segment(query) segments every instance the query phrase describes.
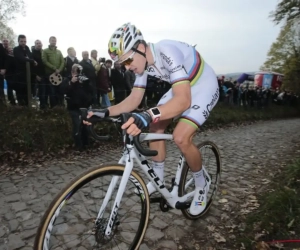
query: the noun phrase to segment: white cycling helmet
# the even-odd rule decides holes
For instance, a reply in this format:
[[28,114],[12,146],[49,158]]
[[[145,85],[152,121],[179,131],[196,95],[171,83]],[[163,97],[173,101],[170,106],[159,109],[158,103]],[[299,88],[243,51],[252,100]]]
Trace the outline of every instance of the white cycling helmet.
[[125,54],[129,51],[135,46],[139,44],[137,43],[144,40],[142,33],[135,26],[130,24],[131,23],[126,23],[117,29],[112,35],[109,41],[108,46],[108,52],[111,58],[115,62],[119,60],[121,56]]

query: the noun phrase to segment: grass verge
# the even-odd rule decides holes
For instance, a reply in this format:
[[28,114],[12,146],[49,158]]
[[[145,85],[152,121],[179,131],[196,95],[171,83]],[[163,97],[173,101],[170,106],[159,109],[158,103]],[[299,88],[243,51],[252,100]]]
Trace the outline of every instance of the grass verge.
[[291,240],[293,239],[300,240],[300,195],[300,158],[292,164],[288,166],[275,178],[270,187],[270,191],[260,195],[259,200],[260,207],[256,211],[251,213],[246,217],[245,222],[247,226],[243,234],[239,239],[240,243],[243,243],[246,249],[253,249],[255,243],[263,241],[266,242],[273,242],[277,240]]

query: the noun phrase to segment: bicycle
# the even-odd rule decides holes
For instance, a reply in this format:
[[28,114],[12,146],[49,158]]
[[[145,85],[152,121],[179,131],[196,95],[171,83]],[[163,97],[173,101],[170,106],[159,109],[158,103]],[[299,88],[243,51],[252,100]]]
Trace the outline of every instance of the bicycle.
[[[194,181],[184,158],[181,154],[176,173],[169,190],[154,172],[146,157],[157,155],[157,151],[146,149],[141,144],[146,141],[162,139],[167,140],[173,140],[172,134],[164,134],[142,133],[138,136],[133,137],[128,135],[123,130],[123,138],[124,146],[121,158],[118,163],[109,163],[88,169],[73,180],[54,198],[44,215],[38,228],[34,246],[34,250],[63,249],[138,249],[142,242],[149,222],[150,206],[150,201],[160,203],[160,208],[164,213],[171,209],[180,209],[183,215],[188,219],[195,220],[204,215],[209,209],[216,194],[220,180],[221,168],[221,161],[218,147],[213,143],[208,141],[198,144],[199,150],[210,150],[214,158],[216,170],[214,174],[208,173],[205,168],[206,179],[211,182],[206,209],[201,214],[194,216],[189,213],[190,204],[194,194]],[[142,171],[156,187],[161,196],[157,198],[150,198],[144,181],[140,174],[133,170],[134,165],[133,159]],[[96,122],[108,121],[122,124],[127,120],[123,113],[120,117],[96,118]],[[102,178],[107,187],[101,187],[96,178]],[[76,215],[69,214],[76,209],[83,209]],[[97,140],[97,136],[90,125],[91,135]],[[78,240],[71,236],[80,231]],[[87,110],[82,110],[83,117],[86,117]],[[134,206],[134,202],[140,202],[140,207]],[[121,245],[114,246],[118,241],[122,241]],[[94,214],[88,213],[87,208],[91,209]],[[91,187],[96,188],[96,192],[92,192]],[[207,164],[205,159],[202,152],[203,161]],[[60,242],[66,246],[61,247]],[[128,189],[125,185],[131,185]],[[78,201],[80,197],[84,201]],[[131,218],[134,222],[128,222]],[[79,197],[74,196],[79,193]],[[103,198],[103,202],[98,201]],[[69,222],[64,221],[69,218]],[[129,211],[125,211],[129,207]],[[58,218],[61,214],[62,218]]]

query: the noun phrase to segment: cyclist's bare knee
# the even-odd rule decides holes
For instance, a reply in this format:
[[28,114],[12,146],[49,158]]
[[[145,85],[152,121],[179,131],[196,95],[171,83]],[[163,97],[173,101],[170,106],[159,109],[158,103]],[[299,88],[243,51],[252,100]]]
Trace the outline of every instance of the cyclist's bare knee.
[[156,123],[151,123],[150,126],[149,131],[152,133],[164,133],[164,132],[167,127],[171,122],[173,120],[169,119],[171,120],[163,120]]
[[183,122],[179,122],[176,127],[173,133],[174,142],[184,155],[188,151],[189,149],[189,148],[193,143],[192,139],[197,129],[189,124]]

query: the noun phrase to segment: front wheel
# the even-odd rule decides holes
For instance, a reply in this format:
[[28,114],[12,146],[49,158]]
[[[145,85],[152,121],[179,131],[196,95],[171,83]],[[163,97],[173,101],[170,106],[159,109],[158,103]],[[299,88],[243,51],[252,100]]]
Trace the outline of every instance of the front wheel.
[[[189,209],[181,209],[184,216],[188,219],[195,220],[199,218],[205,214],[209,209],[216,194],[219,185],[221,172],[221,160],[219,151],[217,146],[213,143],[209,141],[205,141],[197,145],[197,147],[201,153],[202,161],[202,166],[204,166],[211,180],[210,190],[207,195],[207,205],[204,211],[198,215],[194,215],[190,214]],[[195,188],[194,179],[191,171],[186,161],[182,170],[181,177],[179,185],[179,196],[183,196],[188,193],[192,192]]]
[[[114,215],[114,219],[109,223],[109,219],[118,189],[125,169],[124,165],[116,164],[107,164],[100,167],[92,168],[78,176],[59,193],[52,202],[42,218],[35,240],[34,250],[83,249],[81,250],[96,249],[138,249],[144,237],[148,225],[150,206],[148,191],[143,179],[136,172],[132,171],[117,212]],[[99,213],[100,208],[106,196],[110,198],[106,198],[107,203],[103,212]],[[112,231],[109,235],[105,235],[105,230],[108,223]],[[107,195],[110,185],[112,191],[110,197]],[[139,189],[139,195],[134,195],[134,189]]]

